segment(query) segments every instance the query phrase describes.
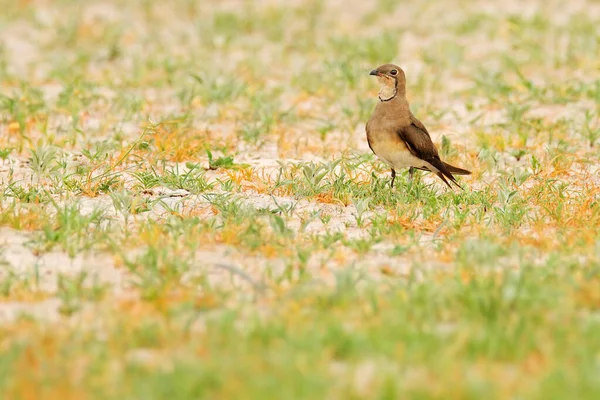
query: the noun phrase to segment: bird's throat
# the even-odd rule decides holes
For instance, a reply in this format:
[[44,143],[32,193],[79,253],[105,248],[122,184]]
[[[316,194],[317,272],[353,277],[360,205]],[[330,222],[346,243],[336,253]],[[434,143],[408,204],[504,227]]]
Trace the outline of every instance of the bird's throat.
[[397,90],[395,86],[393,86],[383,85],[379,93],[379,100],[383,102],[389,101],[396,97],[397,93]]

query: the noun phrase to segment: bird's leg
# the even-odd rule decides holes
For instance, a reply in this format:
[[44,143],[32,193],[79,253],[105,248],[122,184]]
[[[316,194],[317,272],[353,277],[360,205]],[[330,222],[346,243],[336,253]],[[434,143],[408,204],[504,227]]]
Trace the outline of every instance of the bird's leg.
[[414,174],[416,169],[414,167],[410,167],[409,170],[409,180],[408,178],[409,183],[412,183],[413,181]]
[[391,171],[392,180],[391,181],[391,188],[393,188],[395,179],[396,177],[396,172],[394,168],[392,168]]

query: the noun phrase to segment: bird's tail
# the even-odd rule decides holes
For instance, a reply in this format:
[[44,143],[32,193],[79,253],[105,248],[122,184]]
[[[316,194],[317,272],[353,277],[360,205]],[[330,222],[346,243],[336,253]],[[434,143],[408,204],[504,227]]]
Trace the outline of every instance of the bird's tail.
[[470,175],[471,173],[471,171],[470,171],[453,166],[447,163],[443,162],[444,165],[449,172],[456,175]]
[[427,161],[436,169],[432,171],[450,188],[452,188],[448,180],[454,184],[461,189],[463,188],[458,184],[453,174],[462,175],[467,175],[472,172],[462,169],[458,168],[441,161],[439,157],[433,157]]

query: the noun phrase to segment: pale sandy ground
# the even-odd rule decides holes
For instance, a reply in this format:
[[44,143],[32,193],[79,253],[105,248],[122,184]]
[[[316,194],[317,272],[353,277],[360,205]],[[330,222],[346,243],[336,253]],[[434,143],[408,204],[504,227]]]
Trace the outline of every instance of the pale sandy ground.
[[[63,251],[55,250],[38,255],[30,243],[35,233],[20,232],[10,228],[0,228],[0,261],[4,265],[0,272],[0,278],[9,273],[30,277],[34,270],[39,278],[38,289],[46,293],[56,293],[59,275],[76,276],[85,271],[89,277],[88,283],[107,285],[115,296],[127,296],[127,289],[131,283],[132,278],[124,268],[117,268],[112,257],[96,252],[79,253],[73,258]],[[357,211],[354,205],[321,204],[302,199],[254,193],[250,191],[234,195],[247,206],[257,209],[276,210],[280,207],[294,206],[293,217],[286,221],[288,227],[298,232],[302,219],[313,215],[312,221],[303,229],[305,233],[343,232],[347,239],[365,237],[369,233],[363,228],[357,227]],[[218,245],[211,249],[197,251],[198,266],[188,274],[207,274],[211,283],[243,288],[261,286],[260,278],[268,267],[276,277],[286,268],[286,259],[249,256],[246,253],[230,246]],[[195,215],[213,216],[206,193],[201,195],[191,195],[186,191],[160,187],[145,191],[145,196],[152,200],[159,200],[150,211],[133,216],[131,221],[162,217],[167,214],[166,207],[172,210],[195,209]],[[393,267],[396,274],[408,273],[412,262],[388,255],[395,245],[391,243],[381,243],[374,246],[366,259],[350,252],[344,256],[344,262],[363,272],[375,272],[383,268]],[[40,302],[0,302],[0,319],[11,320],[24,313],[37,317],[58,318],[60,301],[51,297]],[[124,222],[124,217],[116,210],[109,196],[105,195],[92,198],[83,197],[77,200],[83,215],[98,209],[105,210],[105,217]],[[335,272],[329,268],[330,256],[326,254],[313,254],[306,267],[312,271],[321,270],[320,281],[332,283],[335,279]],[[274,173],[276,162],[263,159],[253,168],[264,173]],[[424,248],[432,244],[434,239],[431,233],[423,232],[419,239]],[[376,212],[384,211],[381,207],[363,213],[361,217],[368,221]],[[332,216],[326,226],[315,214],[323,213]],[[23,164],[22,171],[23,181],[30,179],[30,173]],[[209,170],[209,181],[215,180],[219,174]],[[1,171],[0,182],[7,178],[6,171]],[[140,249],[132,249],[132,256]]]
[[[56,250],[38,255],[28,244],[35,233],[19,232],[9,228],[0,228],[0,277],[10,273],[31,276],[33,271],[38,271],[40,290],[51,294],[56,291],[58,275],[62,274],[74,276],[84,271],[99,282],[108,285],[115,296],[126,296],[131,279],[124,268],[117,267],[112,257],[96,252],[79,254],[72,258],[62,251]],[[260,284],[261,272],[268,266],[277,272],[285,268],[285,260],[250,256],[228,246],[218,246],[213,249],[198,251],[198,273],[208,272],[212,282],[243,287]],[[276,209],[277,204],[296,204],[289,227],[298,230],[302,218],[319,211],[333,217],[326,227],[317,217],[307,225],[306,232],[342,231],[349,238],[358,238],[368,233],[356,225],[356,209],[353,205],[321,204],[301,199],[273,197],[248,190],[238,195],[250,207]],[[51,40],[25,22],[14,21],[4,27],[0,40],[11,61],[7,70],[38,76],[44,76],[44,65],[40,63],[41,43]],[[561,24],[570,16],[582,12],[600,17],[600,3],[580,0],[565,2],[526,2],[509,0],[495,3],[473,2],[470,6],[485,14],[512,14],[531,15],[542,7],[553,8],[554,23]],[[430,93],[428,100],[453,110],[438,122],[443,128],[431,133],[436,141],[443,134],[451,138],[453,143],[465,146],[471,136],[468,121],[474,117],[461,103],[438,93]],[[249,163],[259,175],[276,173],[279,161],[321,161],[325,159],[307,151],[292,158],[283,157],[277,143],[267,143],[261,150],[250,155],[244,152],[244,144],[240,141],[236,162]],[[375,246],[367,258],[348,253],[343,262],[367,273],[389,267],[401,275],[409,271],[413,261],[388,255],[394,243],[382,243]],[[40,302],[0,301],[0,321],[12,320],[24,312],[38,318],[57,318],[60,301],[52,296]],[[429,35],[417,34],[404,34],[398,58],[406,69],[416,76],[423,67],[423,62],[410,56],[444,33],[442,28],[434,28]],[[347,6],[348,1],[330,0],[324,3],[339,22],[341,33],[353,32],[360,18],[375,6],[376,2],[354,1],[352,7]],[[145,195],[152,199],[159,199],[172,208],[191,207],[201,209],[209,204],[204,196],[193,196],[186,192],[156,188]],[[364,124],[360,124],[350,132],[332,132],[326,145],[331,146],[333,157],[336,149],[369,152],[364,136]],[[528,113],[554,120],[565,116],[582,115],[582,111],[598,106],[592,102],[582,102],[564,105],[533,107]],[[10,173],[24,182],[30,181],[32,173],[24,158],[11,157],[0,165],[0,183],[5,185]],[[84,17],[90,19],[118,20],[125,17],[117,6],[100,2],[85,2]],[[480,42],[468,44],[467,57],[475,61],[484,58],[486,53],[505,49],[503,38],[483,38]],[[107,195],[94,198],[80,198],[81,212],[89,212],[99,207],[107,210],[107,216],[123,220]],[[425,20],[433,20],[442,14],[446,24],[461,16],[464,11],[461,7],[425,7],[420,15]],[[165,113],[175,107],[168,100],[173,93],[149,89],[141,95],[148,99],[155,99],[156,114]],[[410,25],[409,13],[404,13],[401,7],[386,19],[383,26],[373,26],[373,34],[387,26]],[[327,261],[322,254],[314,254],[307,268],[323,270],[322,280],[329,283],[336,277],[327,267]],[[60,19],[60,11],[45,3],[39,9],[37,18],[42,25]],[[489,110],[478,122],[479,128],[506,120],[504,110]],[[86,128],[91,132],[105,123],[100,113],[91,109]],[[49,102],[55,99],[63,88],[49,82],[40,86]],[[133,219],[160,218],[165,212],[165,207],[157,202],[151,211],[137,215]],[[140,126],[127,122],[117,127],[133,139],[139,135]],[[419,233],[423,254],[435,243],[434,233]],[[449,93],[470,84],[467,80],[456,78],[445,81]],[[242,2],[234,1],[211,2],[217,8],[236,10]],[[468,181],[474,190],[495,177],[486,171],[479,182]],[[248,54],[216,54],[215,63],[219,64],[219,57],[231,62]],[[317,113],[322,105],[308,101],[298,106],[306,108],[306,113]],[[503,165],[510,167],[527,164],[507,155]],[[277,51],[265,48],[258,56],[276,60]],[[230,125],[210,126],[213,131],[227,133]],[[139,34],[153,27],[133,23]],[[598,166],[591,166],[591,172],[598,186]],[[134,46],[130,49],[132,55],[143,54],[144,49]],[[220,172],[207,172],[211,181],[219,177]],[[51,123],[58,126],[66,122],[55,118]],[[368,218],[379,210],[375,209],[362,216]],[[167,20],[169,8],[165,5],[164,12]],[[281,0],[271,0],[264,3],[281,3]],[[301,61],[296,68],[307,68]],[[285,0],[286,4],[303,2]],[[76,159],[77,149],[70,151]],[[176,29],[186,30],[183,24]],[[213,111],[199,110],[204,113]]]

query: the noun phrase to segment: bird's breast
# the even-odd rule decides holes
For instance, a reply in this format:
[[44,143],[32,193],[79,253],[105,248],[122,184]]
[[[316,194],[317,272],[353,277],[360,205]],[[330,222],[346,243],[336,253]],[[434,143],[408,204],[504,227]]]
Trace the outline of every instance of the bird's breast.
[[421,161],[412,155],[404,143],[394,131],[384,131],[372,130],[370,129],[367,135],[370,147],[377,156],[379,158],[391,167],[398,168],[403,168],[413,166],[417,166]]
[[372,116],[367,125],[367,139],[372,150],[382,161],[395,168],[400,168],[413,166],[422,162],[412,155],[397,132],[400,126],[410,125],[410,114],[405,112],[404,108],[392,101],[388,103],[380,102],[376,107]]

